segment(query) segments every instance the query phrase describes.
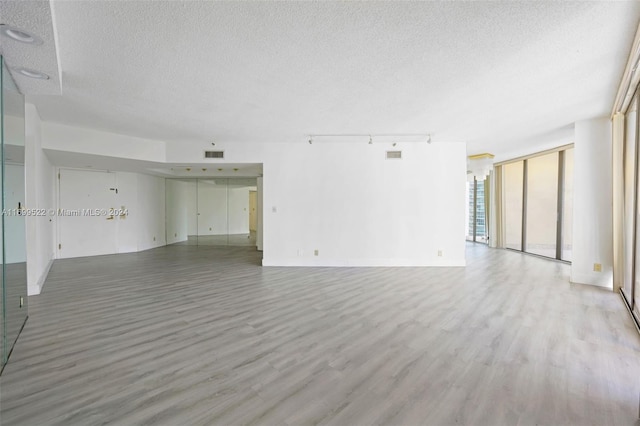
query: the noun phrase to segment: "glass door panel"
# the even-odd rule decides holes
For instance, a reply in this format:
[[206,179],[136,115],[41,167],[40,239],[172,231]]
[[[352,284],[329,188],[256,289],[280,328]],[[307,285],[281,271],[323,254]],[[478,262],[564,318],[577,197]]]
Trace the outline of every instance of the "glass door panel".
[[503,165],[504,173],[504,197],[505,209],[504,213],[505,231],[505,244],[506,248],[518,250],[522,250],[522,225],[523,203],[523,180],[524,164],[522,160],[517,162],[511,163]]
[[564,175],[563,190],[562,233],[562,244],[561,259],[567,261],[572,261],[572,237],[573,199],[573,176],[574,154],[574,148],[570,148],[564,151]]
[[[632,102],[626,115],[627,121],[625,123],[625,137],[630,138],[625,140],[625,236],[625,278],[623,290],[628,301],[636,318],[640,318],[640,242],[638,226],[640,225],[640,210],[637,205],[640,194],[640,185],[638,185],[638,171],[637,169],[639,152],[638,151],[638,136],[637,132],[638,126],[637,118],[638,114],[638,97],[637,93]],[[631,215],[634,209],[633,205],[629,207],[629,217],[633,217],[634,221],[630,225],[631,227],[635,226],[635,235],[631,235],[627,236],[626,220],[627,211],[626,198],[628,192],[631,192],[630,197],[635,204],[635,214]],[[626,261],[630,254],[634,257],[634,267],[632,272],[634,281],[630,288],[627,284],[627,268]],[[633,168],[634,174],[633,179],[629,177],[629,186],[634,187],[632,191],[627,191],[627,160],[629,160],[629,168]],[[635,239],[634,245],[628,244],[636,250],[631,250],[627,251],[627,239],[630,243]],[[629,147],[629,153],[626,152],[627,147]]]
[[556,152],[527,159],[527,197],[526,244],[525,251],[531,253],[553,258],[556,257],[557,214],[558,186],[558,164],[559,154]]
[[625,117],[624,167],[624,233],[623,237],[624,251],[624,280],[623,291],[629,303],[633,304],[633,263],[635,215],[635,201],[636,191],[635,187],[636,161],[637,98],[637,95],[631,103]]

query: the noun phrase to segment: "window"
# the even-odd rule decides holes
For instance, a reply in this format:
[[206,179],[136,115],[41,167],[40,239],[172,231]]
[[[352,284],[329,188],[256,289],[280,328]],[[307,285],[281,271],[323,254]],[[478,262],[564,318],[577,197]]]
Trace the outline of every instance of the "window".
[[488,192],[488,185],[485,191],[485,184],[486,180],[479,181],[475,179],[471,182],[467,182],[467,189],[466,236],[467,240],[477,242],[488,243],[488,228],[486,222],[486,211],[485,206],[487,202]]

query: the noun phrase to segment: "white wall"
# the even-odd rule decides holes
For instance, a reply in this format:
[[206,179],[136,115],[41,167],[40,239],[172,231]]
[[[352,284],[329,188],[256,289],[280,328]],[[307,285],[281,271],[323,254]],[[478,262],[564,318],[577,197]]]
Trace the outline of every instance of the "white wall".
[[[52,165],[42,149],[42,137],[41,120],[34,105],[27,103],[25,107],[25,159],[26,181],[26,207],[33,209],[40,209],[48,211],[56,206],[55,195],[55,169]],[[48,214],[44,216],[26,216],[28,295],[34,295],[40,293],[54,257],[55,249],[55,217]]]
[[145,161],[165,162],[166,158],[166,146],[164,142],[139,138],[135,137],[89,129],[74,127],[55,123],[43,122],[42,127],[45,136],[42,143],[43,148],[111,157],[124,158]]
[[[164,178],[135,173],[121,172],[115,172],[115,184],[118,191],[114,196],[114,204],[112,208],[126,210],[129,214],[115,217],[115,244],[113,250],[107,241],[101,253],[122,253],[135,252],[165,245],[165,182]],[[86,173],[88,175],[98,173],[93,170],[74,170],[75,175]],[[79,198],[77,203],[71,203],[75,205],[82,205],[87,208],[95,208],[95,206],[84,206],[84,198]],[[70,240],[64,241],[65,248],[75,242]],[[70,198],[75,195],[66,193]],[[97,245],[101,241],[96,241]]]
[[115,218],[117,229],[116,241],[118,253],[122,253],[135,252],[139,250],[138,245],[139,221],[144,220],[141,216],[138,199],[138,175],[134,173],[116,172],[116,186],[119,192],[115,195],[116,205],[111,207],[128,209],[129,215]]
[[5,145],[10,144],[8,145],[20,146],[24,147],[26,138],[25,134],[26,124],[25,124],[27,119],[25,110],[25,117],[6,114],[4,117],[4,141]]
[[166,245],[165,228],[165,179],[153,176],[137,174],[137,205],[136,212],[137,214],[138,242],[137,246],[139,251]]
[[[573,253],[571,275],[572,282],[606,287],[612,289],[613,252],[612,239],[612,156],[611,121],[607,118],[576,122],[575,127],[573,225]],[[593,272],[595,262],[602,264],[602,272]]]
[[465,205],[463,194],[466,176],[466,146],[460,143],[402,144],[403,160],[386,160],[385,153],[389,146],[344,143],[288,144],[285,150],[264,163],[264,265],[383,266],[465,265],[464,213]]
[[[268,143],[219,144],[225,152],[225,160],[202,160],[202,151],[206,146],[197,142],[167,143],[164,159],[157,163],[189,164],[193,166],[232,163],[262,163],[264,178],[262,184],[263,215],[262,220],[264,265],[414,265],[419,266],[442,265],[464,265],[465,250],[464,233],[464,187],[466,176],[466,155],[464,143],[401,143],[395,148],[403,151],[403,160],[386,160],[384,154],[391,146],[384,144],[366,144],[342,141],[333,143]],[[100,147],[83,148],[79,142],[70,143],[66,139],[80,137],[82,132],[57,126],[47,140],[47,147],[52,150],[100,153]],[[105,145],[102,155],[117,155],[127,158],[154,157],[157,146],[144,140],[137,148],[122,150],[108,148],[107,138],[98,145]],[[137,140],[129,139],[126,143],[139,144]]]

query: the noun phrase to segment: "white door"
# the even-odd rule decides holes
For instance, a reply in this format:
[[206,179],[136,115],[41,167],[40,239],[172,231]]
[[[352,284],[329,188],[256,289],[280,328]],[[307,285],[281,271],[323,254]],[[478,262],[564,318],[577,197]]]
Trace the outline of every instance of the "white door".
[[61,169],[60,173],[58,230],[59,228],[58,251],[59,258],[68,258],[117,253],[117,220],[107,212],[116,207],[116,182],[115,173],[72,170]]

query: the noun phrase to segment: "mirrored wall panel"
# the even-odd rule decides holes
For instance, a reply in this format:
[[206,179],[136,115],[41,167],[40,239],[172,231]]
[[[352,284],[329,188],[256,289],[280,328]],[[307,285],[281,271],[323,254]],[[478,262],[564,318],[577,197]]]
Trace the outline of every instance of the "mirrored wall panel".
[[25,150],[25,108],[24,99],[13,80],[3,60],[1,77],[2,83],[2,180],[3,198],[2,233],[4,252],[2,254],[2,302],[2,360],[4,366],[27,317],[26,226],[23,212],[25,196],[25,170],[24,166]]
[[228,246],[256,246],[257,216],[257,178],[201,178],[199,179],[166,179],[166,200],[167,240],[168,244]]

